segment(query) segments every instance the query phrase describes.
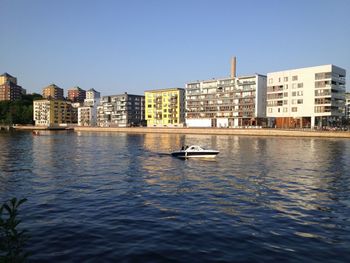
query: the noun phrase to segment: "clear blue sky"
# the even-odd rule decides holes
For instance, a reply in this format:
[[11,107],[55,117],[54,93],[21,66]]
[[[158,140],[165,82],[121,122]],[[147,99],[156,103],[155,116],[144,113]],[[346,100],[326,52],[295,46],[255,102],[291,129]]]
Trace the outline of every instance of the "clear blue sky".
[[173,87],[184,87],[186,82],[228,76],[230,71],[230,60],[233,55],[237,55],[237,74],[242,75],[255,73],[266,74],[273,71],[326,64],[334,64],[348,70],[347,87],[350,83],[350,0],[258,0],[254,1],[214,0],[210,1],[204,0],[126,0],[122,1],[56,0],[0,0],[0,73],[7,72],[17,77],[19,84],[26,88],[28,93],[34,92],[41,93],[42,88],[53,83],[66,90],[77,85],[84,89],[94,88],[104,95],[116,94],[126,92],[133,94],[143,94],[144,90]]

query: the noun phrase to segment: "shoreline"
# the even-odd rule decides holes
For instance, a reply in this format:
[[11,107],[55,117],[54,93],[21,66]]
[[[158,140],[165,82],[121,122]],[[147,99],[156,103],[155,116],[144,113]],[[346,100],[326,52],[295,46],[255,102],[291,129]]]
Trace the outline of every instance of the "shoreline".
[[327,131],[305,130],[288,130],[278,129],[256,128],[180,128],[158,127],[77,127],[79,126],[63,128],[51,129],[46,127],[30,126],[23,126],[19,125],[13,127],[13,130],[48,130],[57,131],[62,130],[78,132],[106,132],[129,133],[143,134],[147,133],[170,134],[187,134],[210,135],[225,135],[248,136],[260,136],[283,137],[301,137],[336,138],[350,138],[350,131]]
[[74,127],[74,132],[105,132],[138,133],[181,134],[215,135],[228,135],[251,136],[261,136],[284,137],[310,137],[333,138],[350,138],[350,131],[323,131],[301,130],[288,130],[270,129],[256,128],[243,129],[227,128],[184,128],[140,127],[125,128],[125,127],[114,128],[108,127],[109,128],[99,127]]

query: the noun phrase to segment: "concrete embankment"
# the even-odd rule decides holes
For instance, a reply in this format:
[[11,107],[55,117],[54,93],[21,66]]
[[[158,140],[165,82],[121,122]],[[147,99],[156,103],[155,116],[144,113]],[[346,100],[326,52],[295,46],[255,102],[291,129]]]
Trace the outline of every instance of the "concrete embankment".
[[44,127],[29,125],[17,125],[12,127],[17,130],[48,130],[46,129],[48,128]]
[[12,127],[17,130],[71,130],[74,128],[70,127],[62,127],[50,128],[43,126],[26,125],[16,125]]
[[269,129],[244,129],[222,128],[154,128],[144,127],[122,128],[112,128],[90,127],[75,127],[73,131],[80,132],[110,132],[133,133],[157,133],[180,134],[217,135],[230,135],[253,136],[273,136],[296,137],[314,137],[337,138],[350,138],[350,132],[346,131],[323,131],[301,130],[291,130]]

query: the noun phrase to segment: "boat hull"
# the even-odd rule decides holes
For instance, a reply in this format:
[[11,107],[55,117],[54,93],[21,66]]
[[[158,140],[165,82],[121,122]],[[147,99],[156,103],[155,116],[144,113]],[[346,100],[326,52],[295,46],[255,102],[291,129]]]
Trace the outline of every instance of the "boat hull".
[[215,158],[219,151],[209,151],[193,152],[177,151],[179,152],[174,152],[170,154],[173,156],[179,158],[184,158],[182,159],[191,158]]

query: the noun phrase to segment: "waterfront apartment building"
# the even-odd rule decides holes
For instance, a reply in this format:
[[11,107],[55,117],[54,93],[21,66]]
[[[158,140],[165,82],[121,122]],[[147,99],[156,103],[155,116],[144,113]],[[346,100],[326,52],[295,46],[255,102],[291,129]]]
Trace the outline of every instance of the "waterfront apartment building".
[[140,126],[144,126],[145,122],[145,118],[144,114],[145,110],[145,96],[127,94],[126,91],[124,94],[118,95],[105,96],[101,98],[100,104],[97,108],[97,125],[103,127],[123,127]]
[[186,127],[232,127],[255,126],[266,126],[266,76],[258,74],[236,77],[235,74],[235,59],[234,61],[233,72],[229,78],[213,79],[193,82],[186,84]]
[[77,124],[78,122],[78,108],[83,106],[83,103],[81,102],[71,102],[72,107],[71,118],[72,123]]
[[83,106],[78,108],[78,126],[96,126],[97,124],[97,106],[99,105],[100,99],[100,92],[97,91],[93,89],[89,89],[86,93],[86,98],[84,101]]
[[21,86],[17,85],[17,78],[14,77],[7,73],[3,73],[5,74],[0,75],[0,101],[14,101],[22,98],[22,95],[25,95],[26,91]]
[[72,109],[71,102],[66,101],[62,100],[55,100],[43,99],[41,100],[37,100],[33,101],[33,117],[36,126],[43,126],[51,128],[59,127],[59,126],[72,123]]
[[269,117],[270,125],[279,128],[285,128],[325,126],[335,126],[341,124],[341,119],[344,115],[345,97],[345,83],[346,71],[339,67],[330,64],[319,66],[311,67],[274,72],[267,74],[268,81],[267,94],[267,116]]
[[185,90],[181,88],[171,88],[167,89],[152,90],[145,91],[145,115],[148,127],[183,127],[185,120]]
[[50,85],[42,89],[42,94],[43,98],[47,99],[60,100],[64,100],[64,90],[60,88],[56,85],[54,84],[50,84]]
[[74,103],[77,102],[84,102],[84,101],[86,97],[86,91],[77,86],[70,89],[68,89],[68,94],[67,99]]
[[350,120],[350,93],[346,92],[348,93],[345,93],[345,115],[347,120]]

